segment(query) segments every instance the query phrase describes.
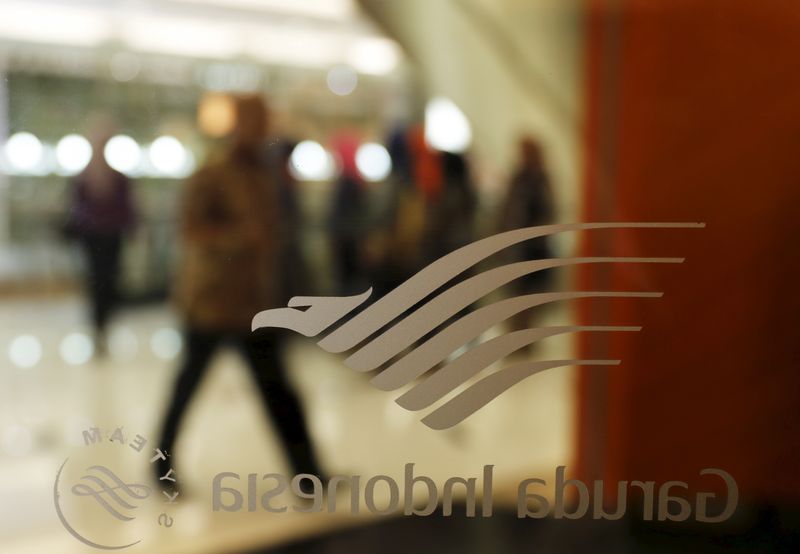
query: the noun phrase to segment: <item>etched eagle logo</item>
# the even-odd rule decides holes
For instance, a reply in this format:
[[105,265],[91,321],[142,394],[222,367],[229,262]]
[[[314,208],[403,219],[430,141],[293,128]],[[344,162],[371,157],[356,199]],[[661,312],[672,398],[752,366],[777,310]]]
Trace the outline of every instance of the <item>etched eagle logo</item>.
[[[370,382],[380,390],[391,391],[413,384],[395,400],[403,408],[414,411],[428,408],[509,354],[544,338],[560,334],[580,332],[628,332],[641,330],[639,326],[585,325],[530,328],[512,332],[484,341],[454,357],[487,330],[520,312],[547,303],[570,299],[608,297],[650,298],[663,296],[663,292],[597,291],[545,292],[513,297],[482,306],[444,326],[452,318],[491,292],[520,277],[550,268],[590,263],[682,263],[684,258],[660,257],[578,257],[529,260],[500,266],[483,272],[445,288],[451,280],[492,255],[521,242],[566,231],[633,228],[703,228],[704,223],[576,223],[522,228],[491,236],[462,247],[436,260],[385,295],[351,316],[347,317],[368,300],[373,289],[350,297],[292,297],[287,307],[262,311],[252,319],[252,330],[268,327],[289,329],[308,337],[316,337],[340,322],[344,321],[317,342],[319,346],[331,353],[351,352],[343,363],[358,372],[377,372]],[[524,379],[543,371],[563,366],[618,365],[621,360],[601,359],[560,359],[517,363],[490,373],[469,386],[423,417],[421,422],[434,429],[447,429],[459,423]]]

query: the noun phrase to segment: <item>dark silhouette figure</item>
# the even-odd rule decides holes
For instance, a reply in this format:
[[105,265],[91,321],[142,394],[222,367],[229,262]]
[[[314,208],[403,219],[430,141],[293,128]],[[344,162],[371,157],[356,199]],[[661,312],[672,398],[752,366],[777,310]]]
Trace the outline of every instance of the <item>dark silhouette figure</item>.
[[[540,146],[531,137],[523,137],[520,142],[520,158],[518,167],[513,176],[499,215],[498,232],[552,223],[555,216],[554,201],[550,181],[543,163]],[[537,237],[506,250],[507,262],[513,262],[551,258],[553,254],[549,237]],[[551,286],[554,278],[554,269],[548,269],[528,274],[515,280],[510,285],[515,295],[531,294],[545,291]],[[525,310],[510,320],[512,329],[527,328],[531,313]]]
[[296,473],[320,474],[310,441],[299,400],[287,382],[282,359],[282,342],[274,330],[250,331],[252,317],[259,311],[272,306],[284,305],[281,263],[286,233],[279,180],[282,169],[274,163],[276,158],[263,150],[269,113],[261,97],[247,96],[236,99],[237,122],[228,147],[187,181],[183,200],[181,230],[182,258],[177,286],[177,297],[185,325],[185,354],[167,411],[159,445],[170,457],[159,462],[159,478],[175,467],[174,446],[182,418],[216,350],[225,343],[229,343],[241,352],[251,371],[266,411],[284,442],[290,462]]
[[[415,125],[408,129],[398,128],[388,141],[393,164],[393,172],[384,189],[385,193],[376,211],[376,222],[370,259],[372,279],[376,297],[385,294],[410,277],[430,262],[440,242],[432,232],[431,218],[442,191],[442,169],[441,154],[433,150],[425,143],[423,126]],[[436,244],[427,244],[431,240]]]
[[[543,163],[540,146],[532,139],[525,136],[520,142],[520,159],[519,164],[513,176],[500,212],[499,231],[503,231],[552,223],[554,218],[554,201],[549,178]],[[551,257],[552,251],[548,237],[541,237],[527,241],[508,250],[514,261],[542,259]],[[535,292],[545,286],[551,278],[551,271],[547,270],[530,274],[518,280],[525,292]]]
[[96,131],[93,142],[93,155],[88,165],[70,184],[70,203],[64,230],[68,237],[76,239],[84,251],[86,262],[86,289],[91,308],[91,318],[94,330],[95,351],[102,356],[106,351],[106,333],[109,320],[119,301],[118,283],[120,264],[120,255],[124,236],[134,225],[136,216],[132,199],[131,184],[126,176],[110,167],[103,156],[104,148],[111,133]]
[[425,251],[424,262],[427,264],[473,241],[474,237],[474,224],[478,203],[467,161],[463,155],[444,151],[440,156],[442,180],[441,190],[436,199],[430,203],[428,210],[427,225],[423,247]]
[[355,156],[359,141],[356,136],[344,133],[335,138],[333,146],[339,158],[341,169],[341,173],[335,185],[327,223],[332,259],[336,282],[336,294],[346,296],[362,292],[366,287],[364,271],[362,246],[364,242],[367,203],[365,198],[364,183],[356,167]]

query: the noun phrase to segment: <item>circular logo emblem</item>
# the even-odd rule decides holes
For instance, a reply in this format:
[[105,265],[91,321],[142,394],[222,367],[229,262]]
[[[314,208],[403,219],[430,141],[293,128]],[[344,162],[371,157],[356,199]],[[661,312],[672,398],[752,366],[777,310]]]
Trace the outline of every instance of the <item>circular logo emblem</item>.
[[[154,469],[166,467],[167,454],[158,449],[148,448],[148,440],[138,433],[128,437],[121,426],[106,432],[96,427],[83,431],[84,448],[76,455],[64,460],[55,477],[53,493],[55,510],[63,526],[74,538],[90,547],[106,550],[121,550],[141,543],[147,532],[146,527],[154,525],[166,529],[175,525],[174,513],[179,496],[174,471],[170,468],[162,475]],[[158,486],[152,486],[132,477],[141,474],[142,467],[146,467],[149,473],[158,477]]]

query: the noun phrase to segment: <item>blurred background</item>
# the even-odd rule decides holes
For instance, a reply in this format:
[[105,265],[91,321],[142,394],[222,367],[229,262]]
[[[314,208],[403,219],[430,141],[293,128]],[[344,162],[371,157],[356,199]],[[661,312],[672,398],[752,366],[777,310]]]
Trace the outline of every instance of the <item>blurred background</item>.
[[[172,529],[157,528],[149,514],[137,519],[134,535],[147,537],[129,551],[154,552],[489,552],[718,552],[796,552],[800,519],[799,296],[794,289],[799,268],[800,142],[800,8],[789,2],[591,0],[1,0],[0,9],[0,552],[89,552],[64,530],[53,508],[54,476],[65,459],[87,457],[82,431],[92,427],[143,435],[155,446],[187,348],[180,276],[187,239],[182,227],[193,176],[219,159],[242,124],[236,98],[263,95],[270,111],[264,155],[280,191],[280,225],[265,214],[266,229],[280,236],[281,254],[274,261],[281,285],[271,309],[284,306],[293,295],[355,295],[373,286],[373,301],[437,258],[468,243],[506,230],[549,223],[666,221],[707,223],[705,229],[621,229],[561,233],[489,259],[486,268],[523,259],[578,256],[679,256],[684,264],[591,264],[554,270],[511,283],[477,302],[480,306],[515,295],[546,291],[662,291],[662,299],[594,299],[547,304],[485,331],[481,341],[532,325],[642,325],[641,333],[561,333],[514,354],[513,360],[620,359],[618,368],[562,366],[530,377],[452,429],[433,431],[386,393],[307,337],[285,335],[281,350],[290,385],[296,390],[323,473],[402,478],[405,463],[440,483],[453,476],[479,477],[485,464],[495,465],[495,515],[418,518],[330,513],[212,512],[211,479],[219,472],[292,474],[275,426],[265,418],[252,378],[235,349],[220,349],[190,403],[175,446],[182,497]],[[621,521],[517,520],[516,485],[526,477],[552,478],[558,465],[584,480],[681,480],[703,488],[698,470],[714,466],[730,472],[740,486],[739,510],[726,524],[642,524],[635,508]],[[130,481],[153,485],[148,459],[103,445],[89,459],[124,468]],[[96,174],[121,185],[106,211],[87,208]],[[88,220],[114,241],[89,243]]]

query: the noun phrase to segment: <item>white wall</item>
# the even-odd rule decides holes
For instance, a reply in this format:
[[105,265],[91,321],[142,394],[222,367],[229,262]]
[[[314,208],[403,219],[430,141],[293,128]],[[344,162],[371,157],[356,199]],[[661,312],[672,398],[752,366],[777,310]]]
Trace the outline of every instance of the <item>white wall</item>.
[[582,26],[580,0],[361,0],[362,6],[405,48],[417,70],[424,92],[429,96],[444,95],[456,102],[467,115],[473,125],[475,158],[490,191],[503,187],[516,155],[516,142],[523,132],[537,136],[543,145],[558,197],[561,221],[571,221],[577,218],[577,192],[581,166],[580,147],[582,72]]

